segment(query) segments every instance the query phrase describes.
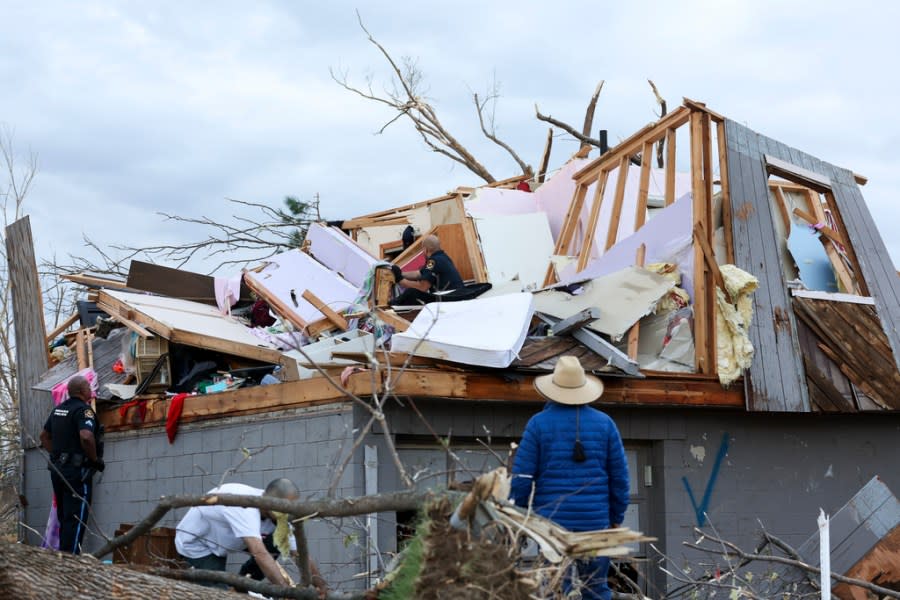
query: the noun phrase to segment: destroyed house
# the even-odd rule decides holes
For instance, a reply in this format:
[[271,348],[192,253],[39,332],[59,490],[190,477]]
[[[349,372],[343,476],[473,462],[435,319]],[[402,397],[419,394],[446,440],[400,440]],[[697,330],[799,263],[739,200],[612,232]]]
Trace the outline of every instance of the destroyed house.
[[[100,383],[98,413],[106,428],[106,471],[95,483],[94,530],[107,534],[146,515],[161,495],[204,492],[227,479],[261,487],[273,477],[289,476],[310,496],[355,496],[415,487],[459,487],[503,461],[529,419],[544,403],[531,385],[534,377],[551,371],[558,356],[572,354],[605,381],[605,392],[596,404],[616,420],[626,444],[633,496],[625,524],[659,538],[658,546],[677,562],[688,559],[681,542],[693,536],[692,528],[713,525],[722,537],[753,548],[759,526],[799,545],[813,529],[819,506],[834,512],[874,475],[900,490],[896,458],[900,449],[900,279],[861,195],[865,178],[733,122],[694,101],[685,103],[596,158],[579,152],[554,173],[454,191],[436,198],[310,229],[305,243],[227,281],[134,261],[127,282],[73,276],[117,327],[103,339],[83,327],[71,335],[76,351],[48,371],[42,323],[16,331],[40,331],[31,344],[23,333],[19,351],[34,360],[22,369],[21,418],[24,436],[27,540],[39,544],[51,503],[45,458],[32,444],[52,404],[51,390],[90,362]],[[384,572],[383,552],[394,552],[415,515],[392,513],[339,522],[309,521],[309,548],[327,580],[343,589],[362,588]],[[468,284],[491,284],[473,299],[411,307],[388,307],[394,281],[383,260],[412,271],[425,265],[422,236],[434,232]],[[248,327],[246,313],[257,297],[268,303],[271,326]],[[849,530],[833,536],[833,545],[852,544],[859,532]],[[667,586],[658,573],[640,580],[649,591]],[[123,385],[128,370],[138,375],[134,385]],[[86,543],[98,547],[100,538],[89,532]],[[124,356],[126,373],[112,371]],[[28,300],[23,286],[16,308]],[[163,523],[173,527],[182,512]]]

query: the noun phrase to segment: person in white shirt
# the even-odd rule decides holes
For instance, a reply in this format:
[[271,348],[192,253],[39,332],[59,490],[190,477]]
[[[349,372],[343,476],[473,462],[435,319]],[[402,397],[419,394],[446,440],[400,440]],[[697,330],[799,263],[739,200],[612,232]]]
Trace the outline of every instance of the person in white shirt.
[[[177,525],[175,540],[176,549],[193,568],[226,571],[227,553],[247,550],[270,582],[277,585],[290,585],[263,543],[263,535],[273,534],[275,527],[275,518],[268,510],[249,507],[206,505],[192,507]],[[207,494],[227,494],[270,497],[296,501],[299,497],[299,490],[295,484],[285,477],[271,481],[264,490],[238,483],[227,483],[211,490]]]

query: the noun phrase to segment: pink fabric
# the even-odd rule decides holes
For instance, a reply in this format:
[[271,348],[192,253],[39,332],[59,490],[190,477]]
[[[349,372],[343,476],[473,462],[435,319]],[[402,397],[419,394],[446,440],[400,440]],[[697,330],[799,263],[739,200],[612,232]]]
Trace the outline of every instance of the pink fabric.
[[217,305],[220,311],[224,315],[229,315],[231,307],[238,302],[240,295],[240,291],[243,274],[239,273],[230,277],[214,277],[214,287]]
[[68,399],[68,383],[71,378],[77,376],[82,376],[87,379],[91,386],[92,393],[95,397],[98,390],[98,381],[96,372],[91,368],[85,368],[72,375],[56,385],[52,388],[51,392],[55,406],[56,406]]

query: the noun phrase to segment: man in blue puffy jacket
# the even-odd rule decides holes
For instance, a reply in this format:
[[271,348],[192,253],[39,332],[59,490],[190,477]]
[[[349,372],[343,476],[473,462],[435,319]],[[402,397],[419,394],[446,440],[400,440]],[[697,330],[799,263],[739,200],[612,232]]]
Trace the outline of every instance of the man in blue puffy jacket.
[[[621,526],[629,500],[629,479],[626,457],[619,432],[613,420],[607,414],[586,405],[598,399],[603,393],[603,383],[597,378],[585,373],[576,356],[562,356],[558,361],[552,375],[537,377],[534,384],[539,393],[550,400],[542,411],[531,418],[526,427],[514,460],[511,496],[517,505],[525,507],[530,504],[535,512],[554,521],[572,531],[586,531]],[[577,574],[583,599],[609,600],[612,595],[606,580],[609,563],[608,557],[576,561]]]

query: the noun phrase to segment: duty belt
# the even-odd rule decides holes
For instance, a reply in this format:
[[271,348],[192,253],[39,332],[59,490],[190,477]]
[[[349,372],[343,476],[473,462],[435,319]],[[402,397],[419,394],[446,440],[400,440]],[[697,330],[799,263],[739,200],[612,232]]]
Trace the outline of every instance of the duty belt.
[[58,467],[70,465],[76,467],[80,467],[84,465],[88,462],[86,456],[80,453],[61,452],[59,455],[53,458],[53,462]]

